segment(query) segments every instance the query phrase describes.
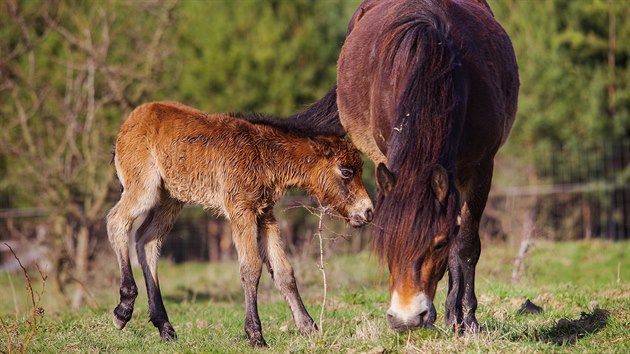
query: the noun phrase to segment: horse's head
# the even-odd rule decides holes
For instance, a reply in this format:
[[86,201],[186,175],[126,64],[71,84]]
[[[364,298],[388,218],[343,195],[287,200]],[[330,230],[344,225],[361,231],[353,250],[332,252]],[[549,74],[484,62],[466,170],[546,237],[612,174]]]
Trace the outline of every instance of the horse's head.
[[[449,181],[448,174],[444,167],[437,165],[428,172],[428,186],[416,186],[408,181],[397,185],[395,176],[381,163],[377,168],[377,184],[379,188],[378,219],[375,234],[375,247],[381,257],[387,259],[390,273],[389,283],[390,287],[391,303],[387,313],[389,327],[399,332],[420,327],[431,326],[437,318],[433,302],[438,282],[443,276],[446,270],[450,245],[458,231],[457,221],[459,198],[459,193]],[[417,190],[405,190],[406,185]]]
[[315,154],[314,158],[309,156],[309,162],[315,164],[310,177],[310,191],[324,207],[330,207],[344,218],[355,228],[369,223],[373,218],[373,204],[362,182],[362,168],[363,164],[359,152],[351,143],[340,137],[319,137],[314,138],[311,145]]

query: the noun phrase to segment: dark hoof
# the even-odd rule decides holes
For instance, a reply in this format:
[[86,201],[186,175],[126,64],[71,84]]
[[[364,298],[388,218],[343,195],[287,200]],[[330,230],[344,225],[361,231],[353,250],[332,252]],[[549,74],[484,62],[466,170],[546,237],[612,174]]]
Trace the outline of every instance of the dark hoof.
[[299,332],[303,335],[312,335],[318,333],[319,331],[317,324],[315,322],[311,322],[302,325],[298,327]]
[[453,330],[456,335],[473,334],[478,333],[480,328],[478,323],[474,315],[468,317],[461,323],[452,325]]
[[478,323],[475,317],[473,315],[472,317],[466,318],[464,321],[463,325],[463,329],[467,334],[471,334],[478,333],[480,328]]
[[113,311],[113,323],[117,329],[122,330],[132,317],[133,310],[133,306],[128,306],[123,304],[119,304]]
[[162,340],[167,342],[176,340],[177,336],[174,329],[171,325],[170,323],[166,322],[160,327],[159,332],[160,330],[160,336]]
[[268,346],[262,335],[258,336],[259,335],[255,336],[249,337],[250,345],[255,348],[267,348]]

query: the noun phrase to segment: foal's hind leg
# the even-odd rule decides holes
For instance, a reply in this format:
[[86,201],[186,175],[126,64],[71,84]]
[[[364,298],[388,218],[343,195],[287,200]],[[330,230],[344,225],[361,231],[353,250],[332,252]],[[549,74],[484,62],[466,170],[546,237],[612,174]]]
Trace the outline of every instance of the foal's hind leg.
[[122,195],[120,201],[112,208],[107,217],[107,229],[109,241],[118,261],[121,275],[120,291],[120,301],[113,312],[113,322],[118,329],[122,329],[131,318],[135,301],[138,291],[133,275],[128,252],[128,239],[133,226],[144,224],[147,213],[156,199],[156,196],[152,196],[150,191],[143,197],[135,194],[134,190],[126,190]]
[[177,338],[175,331],[169,321],[163,302],[159,286],[157,267],[161,243],[172,227],[177,216],[183,207],[183,203],[169,197],[167,193],[163,191],[159,204],[152,209],[147,217],[147,221],[138,230],[136,236],[136,245],[138,258],[142,268],[147,289],[150,318],[151,322],[157,327],[163,340],[169,341]]
[[318,330],[317,326],[307,311],[299,294],[293,270],[283,249],[282,242],[280,238],[278,226],[272,213],[270,211],[260,217],[258,222],[259,242],[259,252],[269,271],[274,281],[275,286],[284,296],[292,312],[293,318],[299,330],[302,334],[311,334]]
[[449,288],[446,303],[446,311],[445,318],[447,326],[452,326],[458,329],[462,329],[468,332],[476,332],[479,328],[475,314],[477,306],[477,299],[475,293],[475,268],[481,252],[481,245],[479,235],[479,222],[487,201],[487,197],[490,189],[493,167],[493,161],[491,159],[478,167],[472,176],[463,181],[463,205],[461,211],[461,224],[458,236],[450,249],[448,262],[449,276]]

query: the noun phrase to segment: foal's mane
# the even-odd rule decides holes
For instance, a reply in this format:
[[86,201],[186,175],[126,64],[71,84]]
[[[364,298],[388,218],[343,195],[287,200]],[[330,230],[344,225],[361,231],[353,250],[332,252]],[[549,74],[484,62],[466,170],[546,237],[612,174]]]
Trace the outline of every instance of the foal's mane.
[[387,259],[392,264],[406,265],[413,264],[423,257],[433,237],[438,231],[438,219],[446,210],[448,222],[455,222],[459,201],[458,193],[450,192],[444,205],[440,204],[431,187],[432,172],[437,164],[446,168],[450,183],[453,183],[455,168],[455,156],[465,112],[467,92],[467,78],[459,60],[459,55],[450,42],[448,24],[441,9],[423,3],[425,7],[422,12],[412,8],[395,19],[382,32],[379,62],[381,71],[375,74],[383,78],[395,77],[403,81],[404,89],[398,103],[394,125],[388,146],[387,155],[389,167],[399,181],[388,195],[379,199],[374,240],[375,249],[382,259]]

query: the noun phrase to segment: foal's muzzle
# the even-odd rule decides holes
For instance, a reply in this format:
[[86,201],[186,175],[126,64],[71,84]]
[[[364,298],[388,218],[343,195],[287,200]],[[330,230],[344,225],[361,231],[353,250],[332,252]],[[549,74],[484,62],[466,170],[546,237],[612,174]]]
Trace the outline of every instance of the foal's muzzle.
[[374,214],[373,209],[370,207],[361,213],[351,214],[349,218],[349,222],[351,226],[355,227],[359,227],[364,225],[372,221],[374,216]]

